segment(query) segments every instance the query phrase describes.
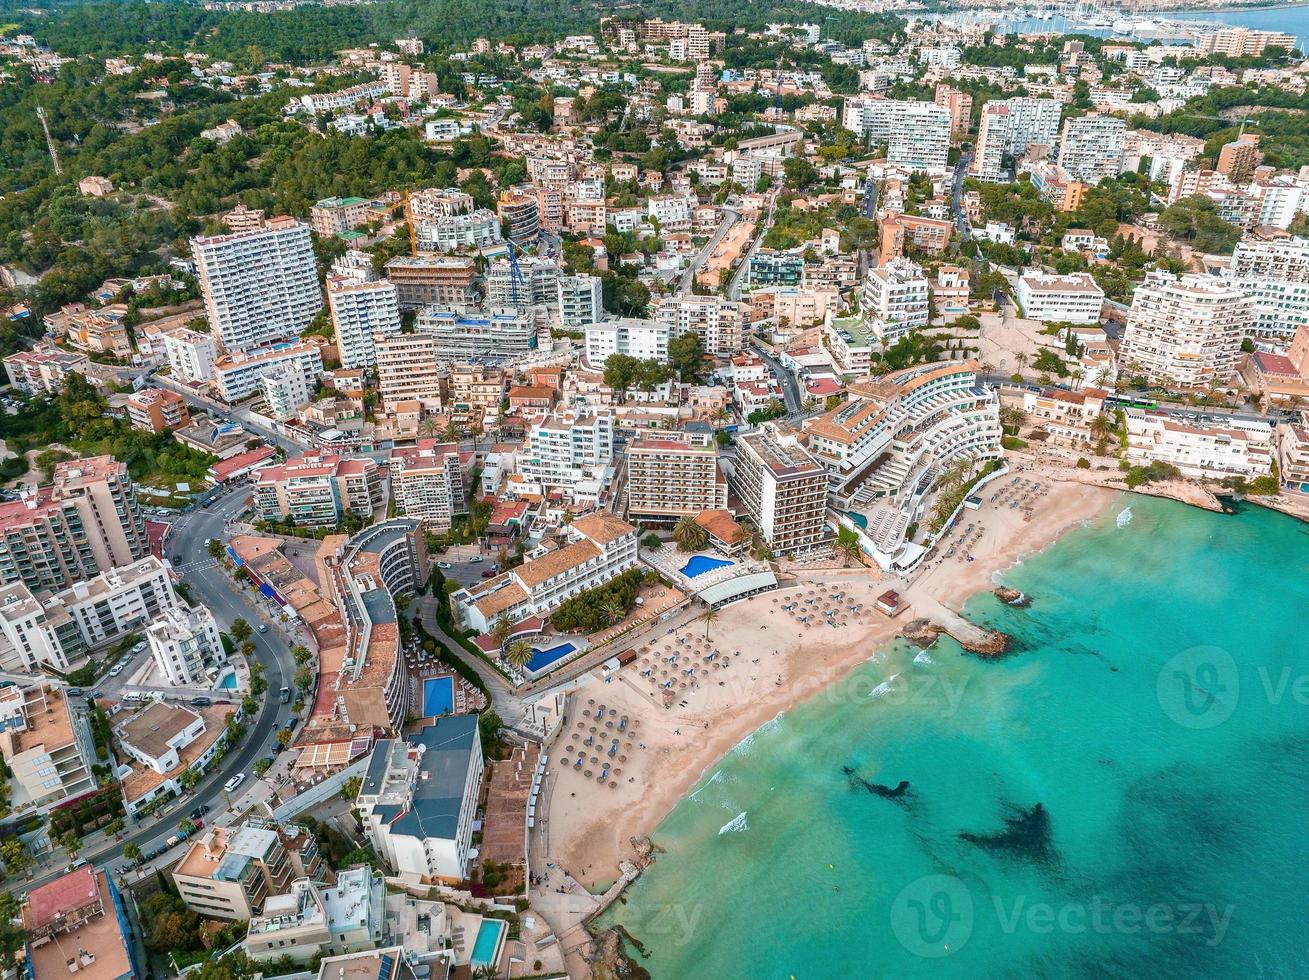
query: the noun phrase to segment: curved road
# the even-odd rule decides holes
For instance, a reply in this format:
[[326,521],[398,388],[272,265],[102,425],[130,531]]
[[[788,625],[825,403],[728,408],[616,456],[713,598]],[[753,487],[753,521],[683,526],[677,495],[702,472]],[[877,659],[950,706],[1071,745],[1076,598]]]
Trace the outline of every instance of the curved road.
[[[229,802],[222,786],[237,771],[249,774],[240,791],[245,792],[258,783],[250,771],[255,760],[270,753],[276,742],[276,729],[291,716],[290,706],[279,703],[279,687],[291,684],[295,668],[288,644],[273,628],[266,633],[251,636],[256,644],[255,658],[263,665],[268,687],[253,723],[247,721],[247,732],[242,742],[186,796],[166,806],[162,815],[144,818],[120,839],[98,847],[88,847],[79,853],[79,858],[112,871],[123,871],[131,863],[121,864],[124,847],[133,842],[148,854],[176,833],[179,821],[202,803],[212,808],[205,818],[207,823],[219,822]],[[255,610],[240,597],[224,573],[209,556],[204,541],[211,537],[225,538],[224,527],[227,520],[240,512],[247,493],[238,491],[220,499],[208,510],[199,510],[178,520],[166,543],[167,554],[191,588],[193,601],[212,610],[221,630],[227,631],[235,618],[242,617],[256,626],[259,620]],[[6,887],[26,892],[63,875],[62,867],[28,881],[12,877]]]

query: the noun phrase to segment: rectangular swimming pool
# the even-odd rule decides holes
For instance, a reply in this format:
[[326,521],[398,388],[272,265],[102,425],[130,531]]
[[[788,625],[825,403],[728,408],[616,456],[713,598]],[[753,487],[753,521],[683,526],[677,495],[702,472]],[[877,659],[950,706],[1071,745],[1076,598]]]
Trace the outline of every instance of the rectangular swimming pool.
[[577,648],[572,642],[565,642],[550,648],[544,649],[533,648],[533,655],[527,666],[528,671],[537,672],[574,652]]
[[426,678],[423,683],[422,705],[422,713],[424,717],[431,717],[454,713],[454,682],[451,676]]
[[502,937],[507,928],[507,922],[498,919],[482,918],[468,965],[474,970],[485,965],[495,965]]

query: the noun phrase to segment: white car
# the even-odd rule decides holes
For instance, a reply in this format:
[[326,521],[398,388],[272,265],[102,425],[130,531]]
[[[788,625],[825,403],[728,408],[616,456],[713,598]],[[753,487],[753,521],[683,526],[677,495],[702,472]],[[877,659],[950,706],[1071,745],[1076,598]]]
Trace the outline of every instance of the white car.
[[239,773],[227,780],[224,786],[225,791],[232,792],[242,784],[246,777],[246,773]]
[[453,565],[449,562],[445,561],[438,561],[436,564],[439,569],[451,569]]
[[468,564],[475,564],[483,562],[483,557],[479,555],[468,558]]
[[121,672],[123,668],[123,664],[117,664],[111,668],[109,672],[109,675],[114,677],[118,676]]

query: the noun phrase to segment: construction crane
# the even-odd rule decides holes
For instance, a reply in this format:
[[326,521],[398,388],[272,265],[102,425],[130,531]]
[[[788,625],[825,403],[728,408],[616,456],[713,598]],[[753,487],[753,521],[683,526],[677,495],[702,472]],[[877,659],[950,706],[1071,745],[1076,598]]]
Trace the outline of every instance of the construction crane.
[[61,176],[63,172],[58,156],[56,146],[48,126],[47,116],[43,107],[37,106],[36,113],[42,125],[49,153],[52,160],[55,175]]
[[520,287],[525,290],[525,282],[515,254],[515,249],[519,247],[510,239],[506,239],[511,279],[511,298],[512,304],[516,310],[519,306]]

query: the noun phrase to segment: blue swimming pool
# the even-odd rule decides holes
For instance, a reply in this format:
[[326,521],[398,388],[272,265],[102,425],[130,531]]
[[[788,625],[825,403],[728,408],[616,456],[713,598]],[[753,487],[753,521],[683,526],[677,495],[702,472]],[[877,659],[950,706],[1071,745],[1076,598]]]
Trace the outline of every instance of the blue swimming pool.
[[680,569],[681,573],[688,578],[694,578],[717,569],[734,565],[733,561],[697,555],[690,558],[686,564]]
[[220,676],[216,685],[216,689],[227,690],[235,690],[237,686],[236,672],[229,668]]
[[861,529],[867,531],[867,519],[864,514],[857,512],[847,512],[847,515],[853,523]]
[[572,653],[577,649],[573,643],[566,642],[547,649],[533,648],[533,655],[527,666],[527,670],[531,672],[537,672],[551,665]]
[[495,964],[502,936],[507,928],[507,924],[504,920],[484,918],[480,924],[468,966],[475,970],[480,967]]
[[426,678],[423,683],[423,707],[422,712],[425,717],[432,717],[453,713],[454,705],[454,682],[452,676]]

